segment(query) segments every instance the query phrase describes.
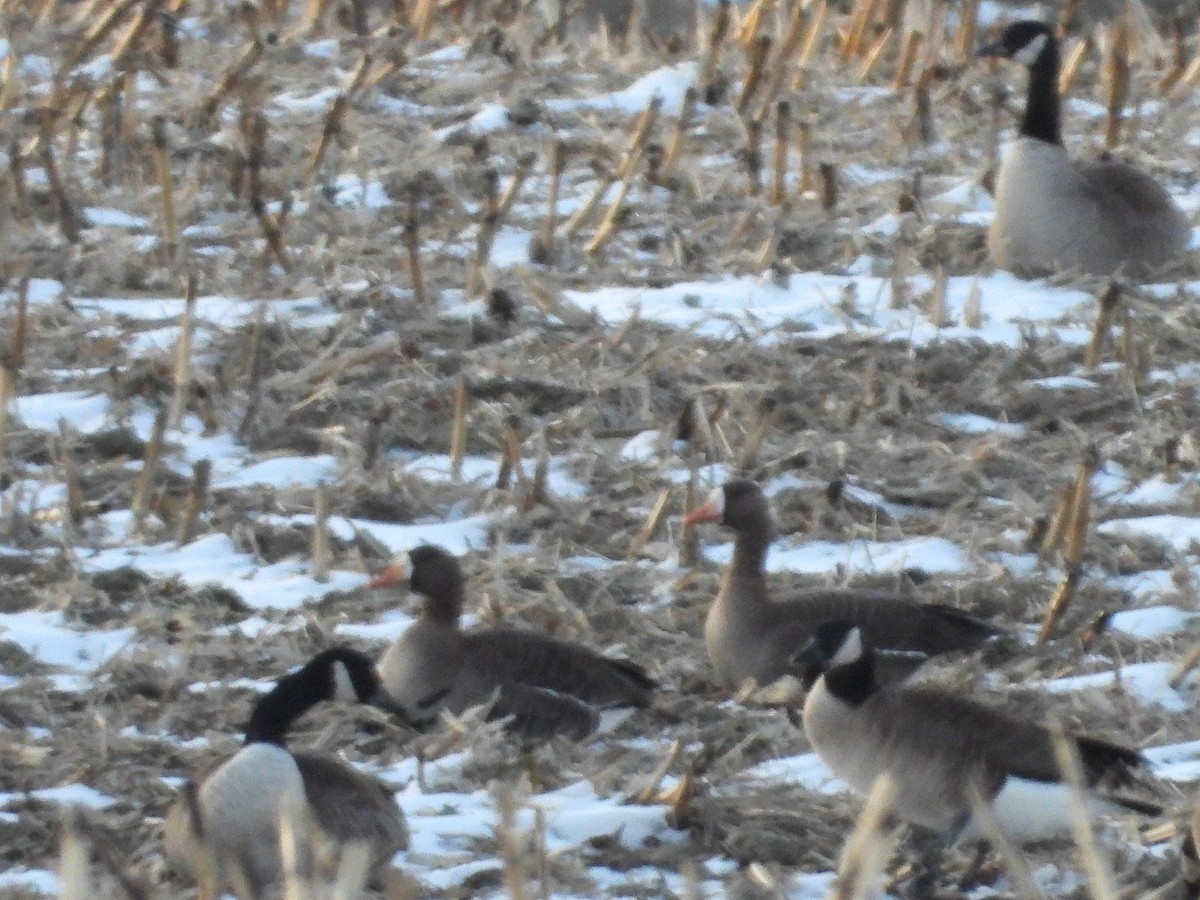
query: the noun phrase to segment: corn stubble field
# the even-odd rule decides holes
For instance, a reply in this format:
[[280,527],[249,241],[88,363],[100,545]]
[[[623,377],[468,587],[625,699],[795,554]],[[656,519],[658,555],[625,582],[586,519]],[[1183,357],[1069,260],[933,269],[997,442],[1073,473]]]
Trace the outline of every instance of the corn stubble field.
[[[1182,896],[1173,839],[1194,780],[1196,603],[1198,265],[1189,255],[1149,286],[1017,281],[991,271],[984,244],[989,174],[1021,100],[1022,76],[974,63],[972,49],[1012,6],[803,1],[701,8],[696,34],[669,39],[649,28],[611,36],[592,23],[550,21],[536,2],[222,6],[185,0],[7,1],[4,21],[0,367],[0,889],[5,896],[185,896],[195,889],[165,867],[158,845],[162,813],[184,775],[233,748],[258,688],[336,640],[379,654],[416,603],[361,587],[395,553],[426,539],[464,554],[475,615],[547,629],[642,662],[665,687],[658,701],[586,743],[524,747],[472,718],[419,736],[371,711],[329,707],[301,722],[292,745],[333,748],[395,785],[415,836],[396,895],[860,897],[891,828],[877,830],[836,888],[833,875],[862,803],[799,772],[808,752],[793,702],[768,692],[731,699],[714,684],[699,635],[728,534],[680,529],[679,514],[713,483],[742,472],[769,487],[787,554],[771,584],[868,583],[959,606],[1029,637],[939,666],[930,677],[1137,747],[1173,747],[1179,782],[1166,819],[1104,825],[1098,857],[1067,842],[1022,850],[1027,882],[996,857],[977,896]],[[1155,23],[1139,6],[1129,21],[1077,21],[1066,46],[1071,152],[1114,148],[1148,169],[1195,210],[1199,42],[1194,19]],[[1110,627],[1126,609],[1174,610],[1170,628]],[[951,897],[967,855],[955,853],[942,888]],[[1019,295],[1027,308],[1001,322],[994,310]],[[908,855],[877,861],[902,880]],[[55,879],[65,818],[69,862]]]

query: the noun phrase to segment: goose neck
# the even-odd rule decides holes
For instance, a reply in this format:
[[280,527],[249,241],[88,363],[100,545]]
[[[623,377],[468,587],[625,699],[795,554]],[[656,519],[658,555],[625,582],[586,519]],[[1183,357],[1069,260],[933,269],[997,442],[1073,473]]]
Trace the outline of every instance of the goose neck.
[[1042,52],[1030,67],[1026,105],[1020,131],[1021,135],[1054,144],[1062,145],[1058,83],[1060,67],[1058,43],[1051,37]]

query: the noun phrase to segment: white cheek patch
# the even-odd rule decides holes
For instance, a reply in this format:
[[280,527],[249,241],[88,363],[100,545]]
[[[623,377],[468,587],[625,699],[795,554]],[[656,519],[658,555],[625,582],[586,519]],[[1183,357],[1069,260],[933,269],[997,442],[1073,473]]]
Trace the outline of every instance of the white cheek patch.
[[1048,40],[1048,35],[1044,34],[1038,34],[1023,47],[1012,55],[1012,59],[1021,64],[1027,66],[1032,66],[1037,60],[1041,54]]
[[711,504],[718,516],[723,518],[725,511],[725,491],[723,487],[718,487],[711,492],[707,500],[707,504]]
[[852,663],[860,659],[863,655],[863,646],[860,628],[855,627],[848,632],[846,637],[831,661],[831,668]]
[[333,679],[334,683],[333,700],[344,702],[356,702],[359,698],[347,668],[344,663],[337,661],[333,667]]

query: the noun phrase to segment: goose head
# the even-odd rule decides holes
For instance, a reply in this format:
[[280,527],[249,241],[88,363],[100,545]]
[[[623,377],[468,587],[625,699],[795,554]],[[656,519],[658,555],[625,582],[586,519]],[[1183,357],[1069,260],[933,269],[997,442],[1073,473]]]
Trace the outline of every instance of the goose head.
[[980,49],[976,55],[983,57],[999,57],[1008,59],[1032,69],[1038,64],[1047,62],[1057,47],[1057,40],[1051,28],[1042,22],[1034,20],[1022,20],[1006,27],[997,41]]
[[686,526],[702,522],[716,522],[737,532],[760,532],[769,533],[771,529],[771,517],[768,501],[758,485],[750,480],[735,480],[713,490],[704,503],[689,513],[682,521]]
[[366,584],[368,588],[405,587],[426,599],[425,615],[435,621],[456,624],[461,613],[465,588],[464,577],[458,559],[438,546],[423,544],[407,553],[407,565],[403,558],[399,558]]

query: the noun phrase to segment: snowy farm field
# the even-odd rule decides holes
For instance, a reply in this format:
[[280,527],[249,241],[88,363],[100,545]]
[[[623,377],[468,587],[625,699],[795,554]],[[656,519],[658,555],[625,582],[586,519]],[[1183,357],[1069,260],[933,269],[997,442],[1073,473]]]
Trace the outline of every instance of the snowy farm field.
[[[921,676],[990,703],[1143,750],[1165,791],[1163,816],[1097,819],[1098,861],[1066,839],[1019,849],[1041,897],[1181,897],[1178,846],[1200,783],[1200,258],[1190,252],[1143,283],[1067,277],[1024,281],[990,264],[985,243],[997,155],[1014,130],[1024,77],[973,58],[972,49],[999,24],[1037,11],[1010,3],[837,3],[814,0],[700,7],[695,33],[665,36],[649,0],[642,27],[623,38],[580,16],[557,27],[538,3],[11,2],[2,6],[0,233],[0,897],[197,897],[196,886],[165,863],[160,844],[164,811],[188,776],[236,747],[251,706],[281,675],[338,642],[378,658],[419,612],[417,597],[365,587],[397,555],[429,542],[460,556],[468,578],[468,620],[541,629],[642,664],[662,687],[650,709],[607,712],[592,738],[524,745],[472,712],[419,733],[373,709],[326,704],[299,722],[290,745],[324,748],[388,783],[413,835],[387,897],[827,897],[863,805],[808,747],[791,687],[731,693],[717,684],[702,643],[703,620],[733,546],[725,529],[682,527],[682,515],[730,477],[754,478],[771,498],[779,533],[766,562],[774,593],[817,584],[870,586],[956,607],[1009,629],[1013,639],[933,664]],[[1121,34],[1108,18],[1077,21],[1064,46],[1077,55],[1063,115],[1071,153],[1114,151],[1152,173],[1191,217],[1200,207],[1200,31],[1137,3]],[[1031,897],[996,856],[968,897]],[[876,890],[898,897],[912,859],[902,830]],[[937,896],[954,897],[971,853],[956,847]],[[1121,59],[1129,65],[1121,120],[1111,122],[1109,95]],[[85,853],[60,866],[63,826]],[[1040,641],[1052,597],[1067,604]]]

